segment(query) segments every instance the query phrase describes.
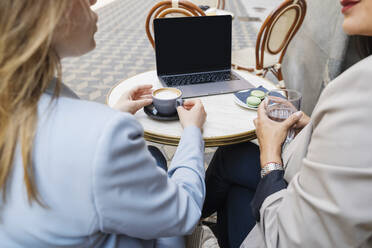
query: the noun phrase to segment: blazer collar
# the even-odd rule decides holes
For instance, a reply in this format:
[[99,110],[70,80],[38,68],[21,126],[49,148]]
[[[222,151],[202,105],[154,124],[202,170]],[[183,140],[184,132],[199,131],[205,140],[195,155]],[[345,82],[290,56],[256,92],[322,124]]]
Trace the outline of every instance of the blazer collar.
[[[71,89],[63,83],[61,83],[61,88],[60,95],[61,97],[65,97],[79,99],[79,96]],[[57,78],[53,78],[53,79],[46,90],[45,93],[50,94],[48,95],[53,95],[54,93],[55,88],[57,83]]]

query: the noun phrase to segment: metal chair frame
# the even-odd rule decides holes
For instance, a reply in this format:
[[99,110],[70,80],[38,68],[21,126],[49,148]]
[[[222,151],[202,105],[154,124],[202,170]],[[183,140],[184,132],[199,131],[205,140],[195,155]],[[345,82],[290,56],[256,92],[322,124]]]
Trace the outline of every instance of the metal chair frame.
[[[265,20],[261,27],[257,37],[255,52],[256,64],[256,69],[240,67],[239,65],[233,65],[236,69],[240,69],[247,70],[251,72],[256,72],[257,75],[265,77],[269,71],[275,75],[279,81],[283,81],[281,66],[284,56],[290,42],[293,38],[301,26],[305,17],[306,13],[307,6],[305,0],[285,0],[282,4],[271,13]],[[280,45],[278,49],[275,50],[270,47],[270,40],[272,36],[272,32],[279,19],[286,13],[291,10],[295,10],[296,14],[294,20],[285,37]],[[264,66],[264,60],[265,52],[273,55],[277,55],[280,53],[279,61],[276,65],[266,68]]]
[[[175,1],[175,0],[165,0],[158,3],[150,10],[148,15],[146,19],[146,34],[151,44],[155,49],[155,44],[154,39],[152,34],[153,30],[153,23],[150,21],[157,18],[163,18],[172,13],[182,14],[189,17],[194,16],[205,16],[204,11],[194,4],[188,1],[184,0]],[[152,27],[152,32],[151,30]]]

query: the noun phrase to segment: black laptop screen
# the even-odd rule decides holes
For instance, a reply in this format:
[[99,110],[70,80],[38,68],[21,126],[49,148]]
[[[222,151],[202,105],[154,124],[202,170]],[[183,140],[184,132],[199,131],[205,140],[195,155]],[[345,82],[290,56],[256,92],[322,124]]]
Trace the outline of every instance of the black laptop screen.
[[154,27],[156,50],[156,62],[158,75],[167,75],[220,70],[231,69],[231,16],[208,16],[206,17],[163,18],[154,20]]

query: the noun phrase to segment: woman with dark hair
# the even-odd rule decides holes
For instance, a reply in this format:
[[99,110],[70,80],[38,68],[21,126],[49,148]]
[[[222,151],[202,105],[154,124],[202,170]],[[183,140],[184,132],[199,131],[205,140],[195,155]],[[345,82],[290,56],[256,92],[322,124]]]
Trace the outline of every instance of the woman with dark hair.
[[[329,84],[324,90],[310,118],[298,111],[283,122],[276,122],[269,119],[265,111],[265,100],[258,110],[258,118],[254,121],[259,143],[259,148],[250,143],[221,148],[216,153],[206,173],[207,194],[203,210],[204,217],[218,211],[219,240],[221,247],[239,247],[244,238],[243,247],[372,247],[372,214],[371,210],[372,196],[372,137],[371,133],[372,121],[372,62],[370,37],[372,37],[372,0],[343,0],[341,3],[344,16],[343,29],[349,35],[358,35],[361,52],[367,57],[347,70]],[[293,141],[282,150],[282,145],[290,128],[296,128],[300,131]]]

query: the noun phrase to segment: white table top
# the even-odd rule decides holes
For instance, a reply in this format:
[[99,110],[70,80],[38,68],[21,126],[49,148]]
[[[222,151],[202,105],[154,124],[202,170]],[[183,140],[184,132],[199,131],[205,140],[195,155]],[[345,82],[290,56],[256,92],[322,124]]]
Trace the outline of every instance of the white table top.
[[[257,115],[256,110],[252,110],[241,107],[236,104],[233,99],[233,94],[224,94],[212,96],[199,97],[204,105],[207,115],[207,119],[203,129],[203,136],[206,146],[218,146],[239,143],[255,139],[255,128],[253,121]],[[143,125],[145,132],[145,138],[150,141],[170,145],[177,145],[182,131],[182,127],[179,121],[156,121],[147,116],[141,108],[135,115],[139,122]],[[160,82],[155,71],[149,71],[135,76],[119,83],[111,90],[107,97],[107,104],[112,108],[125,90],[140,84],[153,84],[155,89],[163,87]],[[274,84],[265,79],[244,71],[235,71],[257,87],[261,85],[267,89],[271,89],[275,88]]]

